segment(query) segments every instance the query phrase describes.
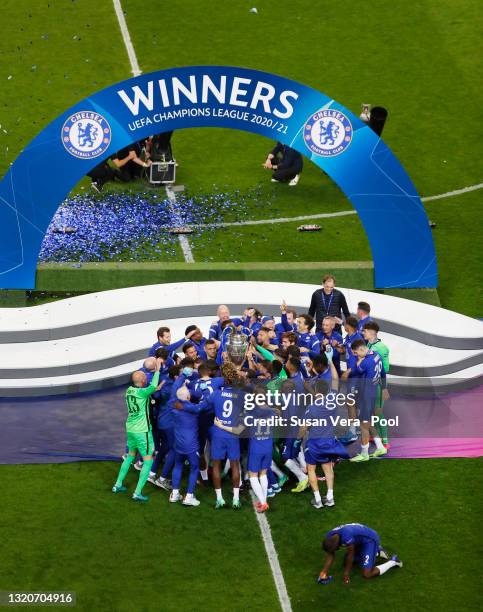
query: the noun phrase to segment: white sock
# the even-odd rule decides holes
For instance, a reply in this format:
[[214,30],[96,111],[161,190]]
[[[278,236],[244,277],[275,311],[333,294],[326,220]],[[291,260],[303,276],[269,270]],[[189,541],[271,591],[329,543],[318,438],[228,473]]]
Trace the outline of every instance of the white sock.
[[382,549],[381,548],[378,552],[378,556],[384,559],[389,559],[389,557],[386,552]]
[[317,503],[321,502],[321,496],[320,491],[316,491],[315,493],[314,491],[314,496],[315,500]]
[[188,500],[192,498],[193,496],[193,494],[191,493],[186,493],[185,499],[189,499]]
[[379,574],[381,575],[388,571],[390,569],[394,567],[399,565],[396,561],[390,560],[376,567],[379,569]]
[[173,496],[178,496],[179,494],[179,490],[177,489],[173,489],[172,492]]
[[263,491],[260,483],[258,477],[254,476],[250,478],[250,483],[253,490],[255,494],[259,501],[263,504]]
[[235,501],[239,501],[239,493],[240,489],[238,488],[233,488],[233,500]]
[[304,472],[307,468],[307,465],[306,465],[304,453],[303,449],[301,449],[298,455],[297,459],[303,471],[304,469]]
[[333,489],[327,489],[327,494],[326,496],[328,500],[333,500]]
[[167,479],[161,476],[159,476],[157,480],[160,482],[163,482],[167,480]]
[[203,481],[204,479],[204,481],[208,480],[208,473],[207,469],[203,469],[205,470],[200,470],[200,473]]
[[303,472],[296,461],[292,459],[288,459],[285,464],[286,467],[298,478],[299,482],[300,482],[307,479],[307,475]]
[[364,444],[366,445],[361,444],[361,454],[366,456],[368,455],[369,443],[368,444]]
[[384,449],[384,446],[380,437],[374,437],[373,440],[378,450]]
[[154,478],[156,475],[156,473],[152,471],[150,471],[149,476],[150,478]]
[[215,490],[217,501],[223,500],[222,490],[220,489],[215,489]]
[[279,477],[283,476],[283,473],[272,459],[271,466],[271,468],[274,473]]
[[265,475],[261,475],[259,478],[260,483],[262,488],[264,500],[265,501],[261,503],[266,503],[268,487],[268,478],[266,474]]

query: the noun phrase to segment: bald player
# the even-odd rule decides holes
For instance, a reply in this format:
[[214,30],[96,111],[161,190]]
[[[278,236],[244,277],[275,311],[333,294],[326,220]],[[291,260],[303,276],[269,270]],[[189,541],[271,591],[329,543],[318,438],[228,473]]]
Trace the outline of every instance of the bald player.
[[228,306],[224,305],[219,305],[217,309],[217,315],[218,319],[213,322],[210,327],[209,334],[209,338],[212,339],[220,340],[223,331],[222,324],[226,321],[232,320],[236,328],[244,323],[239,317],[231,318]]
[[132,374],[131,380],[132,384],[126,391],[125,397],[128,414],[126,426],[128,453],[121,466],[116,483],[112,488],[113,493],[125,492],[127,488],[122,485],[138,450],[143,459],[143,465],[139,475],[138,483],[132,497],[134,501],[146,502],[149,498],[142,495],[142,490],[148,478],[153,461],[154,444],[149,416],[149,409],[150,397],[158,389],[160,365],[163,359],[156,359],[155,371],[150,384],[147,386],[147,377],[143,371],[137,371]]

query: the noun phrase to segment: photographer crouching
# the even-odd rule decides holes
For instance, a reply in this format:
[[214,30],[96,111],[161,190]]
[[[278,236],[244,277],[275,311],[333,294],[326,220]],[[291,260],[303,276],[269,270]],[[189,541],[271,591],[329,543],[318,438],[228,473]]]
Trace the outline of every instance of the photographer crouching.
[[273,170],[272,182],[288,182],[290,186],[296,186],[299,180],[303,167],[303,160],[302,156],[298,151],[279,142],[276,145],[268,155],[266,160],[263,165],[264,168]]

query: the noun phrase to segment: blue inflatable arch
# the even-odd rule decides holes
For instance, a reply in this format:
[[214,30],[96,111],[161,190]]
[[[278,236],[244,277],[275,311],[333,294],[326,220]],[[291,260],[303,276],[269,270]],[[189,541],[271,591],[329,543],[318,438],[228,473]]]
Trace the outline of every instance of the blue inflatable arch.
[[292,146],[326,172],[342,189],[358,213],[369,240],[374,262],[376,287],[437,287],[437,269],[433,241],[424,207],[407,173],[383,141],[360,119],[333,99],[309,87],[273,74],[233,67],[200,66],[172,69],[139,76],[111,86],[83,100],[62,114],[33,139],[12,165],[0,184],[0,287],[7,289],[31,289],[35,287],[35,274],[39,251],[47,228],[58,207],[78,181],[95,166],[118,150],[151,134],[194,127],[225,127],[253,132]]

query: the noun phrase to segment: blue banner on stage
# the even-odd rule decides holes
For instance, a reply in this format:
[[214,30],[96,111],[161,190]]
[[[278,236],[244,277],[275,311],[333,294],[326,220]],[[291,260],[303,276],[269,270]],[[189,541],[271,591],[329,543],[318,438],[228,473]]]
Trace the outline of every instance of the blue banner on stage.
[[[233,67],[200,66],[171,69],[139,76],[109,87],[83,100],[65,112],[43,130],[20,154],[0,184],[0,288],[34,289],[37,260],[43,238],[54,213],[76,183],[99,163],[130,143],[157,133],[194,127],[224,127],[254,132],[293,147],[321,168],[337,183],[356,209],[369,239],[374,262],[376,287],[437,287],[437,271],[435,251],[426,212],[411,180],[397,159],[376,133],[350,111],[326,95],[299,83],[268,73]],[[348,258],[358,259],[355,248]]]

